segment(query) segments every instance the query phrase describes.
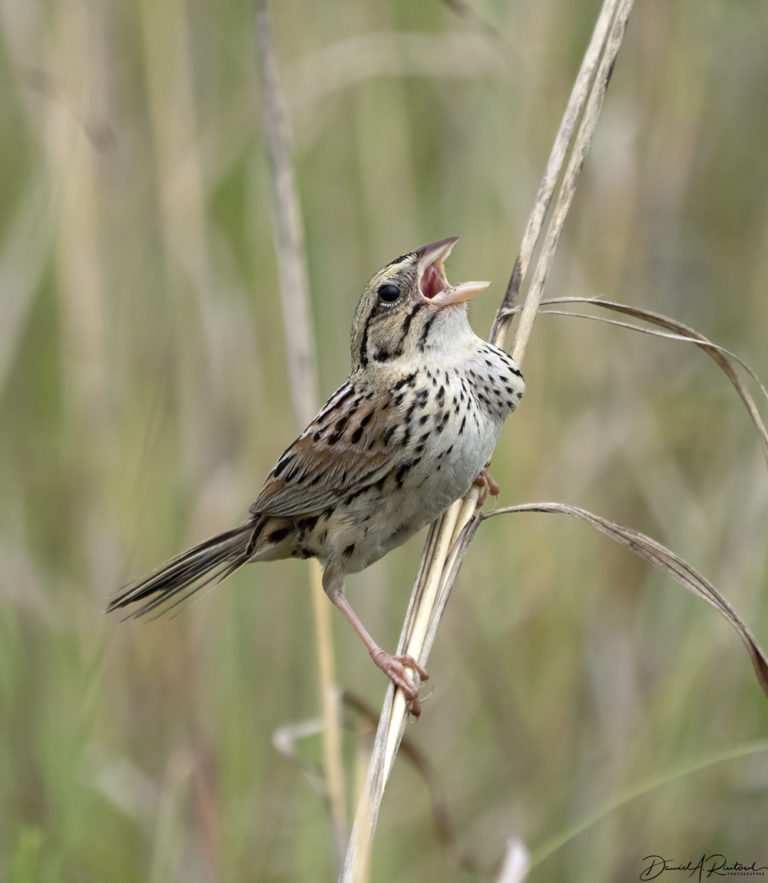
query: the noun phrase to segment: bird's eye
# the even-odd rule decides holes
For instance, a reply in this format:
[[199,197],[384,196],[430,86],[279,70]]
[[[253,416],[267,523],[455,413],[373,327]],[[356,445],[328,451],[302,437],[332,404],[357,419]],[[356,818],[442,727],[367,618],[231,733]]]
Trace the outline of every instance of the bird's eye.
[[379,300],[387,304],[391,304],[397,301],[400,296],[400,288],[394,284],[389,283],[381,285],[378,289]]

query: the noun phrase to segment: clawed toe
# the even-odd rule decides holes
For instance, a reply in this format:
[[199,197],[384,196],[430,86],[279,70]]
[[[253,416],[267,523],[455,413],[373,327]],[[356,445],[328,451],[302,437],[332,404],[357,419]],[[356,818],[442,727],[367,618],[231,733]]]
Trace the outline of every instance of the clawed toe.
[[416,718],[421,714],[421,708],[418,693],[418,686],[410,675],[407,669],[413,669],[418,675],[421,680],[427,680],[429,676],[423,666],[409,655],[401,655],[393,656],[380,648],[370,654],[376,664],[390,679],[396,686],[402,690],[405,697],[411,704],[411,712]]
[[500,487],[493,478],[488,470],[490,466],[490,460],[481,471],[475,480],[473,484],[480,488],[480,492],[477,504],[477,509],[483,505],[489,494],[494,497],[497,501],[500,493]]

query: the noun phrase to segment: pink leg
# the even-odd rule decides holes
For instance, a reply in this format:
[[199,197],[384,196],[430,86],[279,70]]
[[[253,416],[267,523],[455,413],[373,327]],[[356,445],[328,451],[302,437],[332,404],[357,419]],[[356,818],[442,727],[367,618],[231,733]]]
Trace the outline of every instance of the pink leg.
[[488,470],[490,466],[490,460],[481,471],[473,484],[481,488],[480,495],[478,499],[477,508],[482,507],[489,493],[498,501],[500,490],[499,486],[490,474]]
[[421,714],[421,708],[418,696],[418,685],[407,670],[412,669],[422,681],[429,677],[425,669],[409,655],[391,655],[378,646],[360,620],[345,597],[342,584],[333,568],[330,566],[325,569],[323,576],[323,585],[329,598],[348,620],[367,647],[374,662],[403,693],[405,697],[411,704],[411,712],[416,718]]

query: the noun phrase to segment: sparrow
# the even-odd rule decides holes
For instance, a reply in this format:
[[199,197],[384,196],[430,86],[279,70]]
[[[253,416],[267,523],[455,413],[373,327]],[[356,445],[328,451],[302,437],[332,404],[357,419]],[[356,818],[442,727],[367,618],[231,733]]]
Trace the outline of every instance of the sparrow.
[[490,285],[486,282],[467,282],[453,286],[446,277],[443,265],[458,237],[449,237],[393,259],[371,278],[357,305],[351,329],[351,371],[347,380],[335,391],[308,426],[278,459],[243,524],[192,547],[149,575],[123,588],[108,605],[108,612],[131,606],[135,617],[171,608],[208,584],[220,582],[246,563],[288,558],[317,558],[323,567],[323,589],[362,639],[376,665],[403,691],[414,715],[419,715],[418,687],[408,668],[425,680],[429,675],[411,656],[387,654],[374,640],[348,602],[344,592],[344,576],[363,570],[427,525],[476,484],[497,495],[498,489],[486,469],[506,417],[514,410],[526,389],[520,369],[507,353],[474,334],[467,317],[467,302]]

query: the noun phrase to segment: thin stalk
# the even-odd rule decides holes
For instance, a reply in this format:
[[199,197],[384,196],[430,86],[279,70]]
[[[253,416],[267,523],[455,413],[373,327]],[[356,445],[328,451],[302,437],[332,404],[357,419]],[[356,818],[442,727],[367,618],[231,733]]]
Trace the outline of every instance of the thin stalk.
[[[277,255],[292,402],[299,431],[314,417],[318,403],[316,361],[313,340],[306,256],[287,116],[282,92],[270,18],[266,0],[254,0],[254,6],[263,89],[263,109],[273,192],[272,206],[275,247]],[[347,822],[338,695],[336,684],[330,606],[322,587],[319,563],[309,562],[316,645],[319,697],[323,727],[323,764],[331,819],[336,862],[340,864],[347,836]]]
[[[593,135],[634,0],[605,0],[566,108],[525,232],[504,298],[493,323],[489,339],[498,345],[504,344],[514,304],[525,281],[537,243],[541,244],[512,352],[518,364],[522,361],[567,214],[572,202],[575,186]],[[479,491],[473,487],[465,498],[454,503],[431,528],[397,651],[406,652],[425,665],[451,588],[477,524],[475,510]],[[367,784],[358,805],[340,882],[352,883],[365,879],[383,794],[405,727],[408,709],[401,691],[390,687],[385,698],[368,773]],[[549,225],[542,239],[544,220],[549,215]]]

